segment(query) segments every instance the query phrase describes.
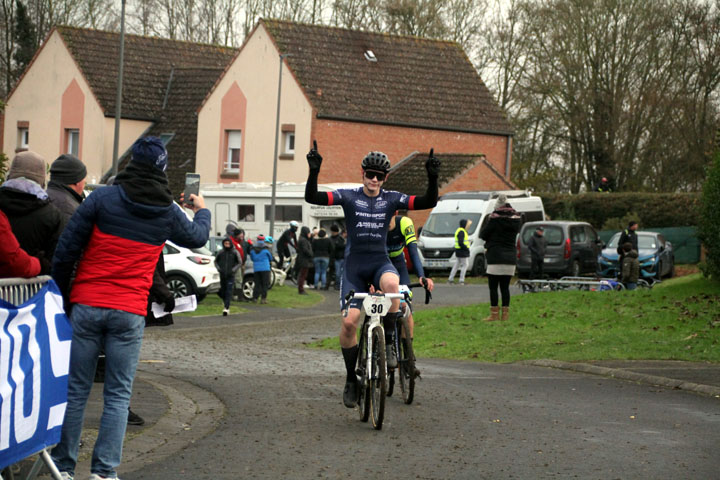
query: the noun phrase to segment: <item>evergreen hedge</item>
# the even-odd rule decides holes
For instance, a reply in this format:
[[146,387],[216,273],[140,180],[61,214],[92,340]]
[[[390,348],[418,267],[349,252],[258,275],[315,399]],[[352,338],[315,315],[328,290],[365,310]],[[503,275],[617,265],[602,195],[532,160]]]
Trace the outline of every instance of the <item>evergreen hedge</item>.
[[706,249],[706,264],[702,271],[706,276],[720,280],[720,152],[716,152],[712,162],[708,169],[706,180],[703,187],[698,235],[703,242]]
[[[552,220],[574,220],[588,222],[598,230],[626,228],[628,219],[638,221],[641,229],[671,227],[698,226],[700,215],[700,193],[592,193],[580,194],[534,193],[542,198],[546,214]],[[720,203],[716,202],[716,209]]]

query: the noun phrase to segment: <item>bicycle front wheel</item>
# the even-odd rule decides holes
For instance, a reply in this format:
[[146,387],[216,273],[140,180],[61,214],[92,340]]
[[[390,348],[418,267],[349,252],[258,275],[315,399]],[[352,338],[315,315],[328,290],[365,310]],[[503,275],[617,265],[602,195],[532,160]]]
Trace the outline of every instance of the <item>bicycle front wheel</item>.
[[369,391],[368,372],[366,372],[367,356],[367,329],[364,325],[360,339],[358,345],[359,345],[358,364],[356,374],[359,378],[358,407],[361,422],[367,422],[370,414],[370,398]]
[[411,404],[414,397],[415,379],[414,356],[412,345],[412,340],[409,333],[409,322],[407,318],[402,318],[402,334],[405,338],[400,338],[399,346],[400,350],[400,358],[398,370],[399,374],[402,397],[405,404]]
[[372,358],[371,362],[372,370],[370,374],[368,391],[370,399],[370,408],[373,427],[379,431],[382,427],[384,412],[385,400],[387,392],[386,358],[385,353],[385,342],[383,328],[375,328],[372,333]]

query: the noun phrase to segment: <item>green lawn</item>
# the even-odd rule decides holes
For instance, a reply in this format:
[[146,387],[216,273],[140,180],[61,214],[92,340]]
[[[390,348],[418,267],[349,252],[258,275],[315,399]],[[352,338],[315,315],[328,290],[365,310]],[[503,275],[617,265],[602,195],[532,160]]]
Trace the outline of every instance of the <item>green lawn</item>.
[[[512,299],[510,320],[505,322],[484,322],[489,310],[488,304],[426,310],[416,313],[415,347],[418,357],[430,358],[471,359],[489,362],[510,362],[542,358],[569,361],[584,361],[614,359],[658,359],[720,362],[720,282],[711,282],[695,274],[666,281],[649,290],[594,292],[567,291],[517,295]],[[318,343],[323,348],[339,348],[337,338],[330,338]]]
[[[267,307],[286,308],[311,306],[321,302],[324,299],[322,295],[311,290],[306,289],[309,295],[299,295],[297,291],[297,287],[291,286],[274,286],[268,293],[266,305],[258,305],[262,308]],[[208,295],[203,301],[199,303],[196,311],[178,314],[180,316],[188,316],[193,317],[198,316],[221,315],[223,308],[223,301],[214,293]],[[238,314],[248,311],[245,307],[249,304],[242,302],[232,301],[230,309],[230,314]]]

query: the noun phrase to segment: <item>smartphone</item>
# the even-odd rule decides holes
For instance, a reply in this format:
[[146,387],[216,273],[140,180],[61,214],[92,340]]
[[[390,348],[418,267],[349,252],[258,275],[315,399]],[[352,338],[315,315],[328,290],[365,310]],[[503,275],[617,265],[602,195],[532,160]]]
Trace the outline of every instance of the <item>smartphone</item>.
[[184,203],[191,205],[194,204],[190,198],[190,194],[199,195],[200,175],[195,173],[186,173],[185,179],[184,198]]

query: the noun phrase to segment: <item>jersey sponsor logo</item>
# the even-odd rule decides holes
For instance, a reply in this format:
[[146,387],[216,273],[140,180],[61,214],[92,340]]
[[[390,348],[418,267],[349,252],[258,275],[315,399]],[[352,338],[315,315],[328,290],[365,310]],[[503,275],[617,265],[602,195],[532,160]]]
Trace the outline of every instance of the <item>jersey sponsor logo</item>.
[[355,202],[356,205],[361,208],[369,208],[369,203],[365,201],[360,199],[356,199]]
[[363,228],[380,229],[384,228],[384,222],[370,222],[360,221],[356,223],[356,228]]
[[386,213],[379,213],[359,212],[355,212],[355,215],[359,217],[364,217],[380,219],[384,219],[386,215],[384,214]]
[[402,194],[399,201],[402,203],[403,203],[407,202],[408,196],[409,195],[403,194]]
[[375,203],[375,207],[378,208],[385,208],[388,204],[388,202],[384,200],[380,199],[377,199]]

